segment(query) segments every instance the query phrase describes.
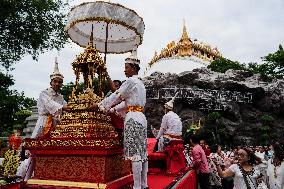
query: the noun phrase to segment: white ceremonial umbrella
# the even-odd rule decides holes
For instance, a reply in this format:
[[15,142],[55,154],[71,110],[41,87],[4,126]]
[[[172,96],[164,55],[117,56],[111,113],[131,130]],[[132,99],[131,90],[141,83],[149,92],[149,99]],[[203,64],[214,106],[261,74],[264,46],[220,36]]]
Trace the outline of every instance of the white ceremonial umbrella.
[[93,2],[83,3],[73,8],[68,15],[66,28],[65,28],[72,41],[76,43],[82,47],[86,47],[90,39],[92,24],[94,27],[93,36],[93,43],[98,51],[102,53],[124,53],[132,51],[134,47],[139,45],[142,43],[145,26],[143,20],[135,11],[118,4],[107,2],[99,1]]

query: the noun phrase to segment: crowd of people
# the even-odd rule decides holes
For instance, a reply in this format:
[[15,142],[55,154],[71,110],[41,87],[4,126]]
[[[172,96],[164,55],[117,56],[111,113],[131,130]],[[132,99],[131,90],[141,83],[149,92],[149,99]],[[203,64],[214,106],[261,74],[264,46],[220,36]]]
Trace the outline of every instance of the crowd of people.
[[198,182],[201,189],[280,189],[284,189],[284,145],[277,142],[268,146],[238,146],[231,148],[221,146],[217,144],[213,145],[210,147],[206,144],[205,140],[200,140],[197,135],[190,138],[190,144],[187,145],[184,152],[189,166],[196,170]]

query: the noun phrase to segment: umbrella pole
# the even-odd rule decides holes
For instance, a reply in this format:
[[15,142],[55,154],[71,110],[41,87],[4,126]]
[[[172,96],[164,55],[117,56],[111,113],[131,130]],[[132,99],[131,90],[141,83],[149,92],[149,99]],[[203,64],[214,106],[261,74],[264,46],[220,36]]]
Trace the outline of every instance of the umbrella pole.
[[[109,26],[108,28],[109,23],[107,21],[106,26],[106,33],[105,48],[105,53],[104,60],[106,66],[107,47],[108,35]],[[101,92],[101,96],[103,97],[104,86],[105,82],[105,78],[102,77],[102,73],[100,74],[100,78],[101,88],[100,86],[101,90],[100,90]]]
[[106,59],[107,51],[107,47],[108,33],[108,28],[109,30],[108,26],[109,24],[107,21],[106,30],[106,34],[105,47],[105,54],[104,61],[106,65]]

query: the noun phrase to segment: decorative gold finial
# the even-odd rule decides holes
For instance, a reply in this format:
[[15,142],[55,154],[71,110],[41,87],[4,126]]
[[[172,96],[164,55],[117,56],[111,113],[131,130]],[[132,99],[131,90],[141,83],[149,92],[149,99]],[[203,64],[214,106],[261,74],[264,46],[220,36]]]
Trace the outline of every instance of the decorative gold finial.
[[185,19],[183,19],[183,31],[181,40],[189,40],[189,39],[186,27],[185,23]]

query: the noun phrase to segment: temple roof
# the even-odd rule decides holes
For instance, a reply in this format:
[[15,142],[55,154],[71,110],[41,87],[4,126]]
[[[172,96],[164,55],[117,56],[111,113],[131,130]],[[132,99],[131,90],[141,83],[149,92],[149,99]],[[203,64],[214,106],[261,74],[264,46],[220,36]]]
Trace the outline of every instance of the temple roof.
[[[171,67],[176,68],[174,66],[181,67],[181,63],[183,68],[180,72],[185,71],[191,71],[192,69],[208,65],[217,58],[222,57],[221,53],[218,51],[217,47],[213,48],[209,45],[205,43],[195,40],[191,40],[188,34],[186,27],[184,23],[183,28],[182,35],[180,39],[177,43],[174,41],[168,43],[166,47],[161,50],[159,54],[155,52],[154,56],[150,62],[148,67],[145,73],[147,75],[156,71],[165,72],[161,70],[168,69],[164,67]],[[175,65],[171,65],[171,59],[173,59],[172,63],[175,63]],[[186,65],[186,61],[188,61],[188,63],[193,65]],[[169,72],[178,73],[172,70],[171,69]],[[162,63],[163,62],[167,62],[167,65]],[[161,60],[167,60],[162,62]]]

